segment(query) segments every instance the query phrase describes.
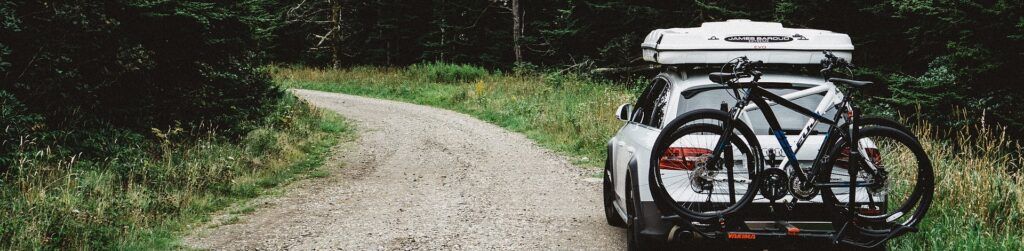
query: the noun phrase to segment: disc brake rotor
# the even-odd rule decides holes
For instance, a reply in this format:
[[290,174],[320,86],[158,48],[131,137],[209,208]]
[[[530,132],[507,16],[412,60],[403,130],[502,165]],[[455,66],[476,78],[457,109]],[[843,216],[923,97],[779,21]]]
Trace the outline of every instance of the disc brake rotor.
[[806,184],[806,188],[796,175],[789,177],[789,189],[791,194],[798,199],[807,201],[817,196],[820,190],[812,184]]
[[873,194],[879,194],[888,192],[890,187],[888,180],[888,172],[884,169],[880,169],[876,171],[878,171],[880,176],[876,178],[872,176],[870,181],[874,184],[868,187],[869,191]]
[[707,155],[695,162],[695,167],[690,177],[690,181],[691,189],[695,192],[701,193],[706,191],[710,193],[713,189],[714,185],[716,172],[707,166],[707,160],[710,159],[710,155]]

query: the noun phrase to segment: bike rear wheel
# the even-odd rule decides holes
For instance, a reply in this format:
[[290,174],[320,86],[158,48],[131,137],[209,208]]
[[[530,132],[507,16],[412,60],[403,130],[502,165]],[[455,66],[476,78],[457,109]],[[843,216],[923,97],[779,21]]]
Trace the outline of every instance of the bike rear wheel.
[[[756,147],[750,147],[750,143],[757,143],[735,131],[728,136],[728,146],[717,156],[711,156],[718,142],[723,136],[724,128],[718,124],[698,123],[685,125],[673,131],[669,138],[656,145],[651,154],[657,157],[652,159],[651,166],[653,195],[682,217],[698,220],[718,219],[741,208],[752,200],[757,191],[760,157]],[[717,157],[717,161],[711,160]]]
[[[871,126],[858,129],[859,141],[855,144],[849,144],[843,140],[838,141],[830,153],[830,161],[825,164],[818,176],[817,184],[848,184],[844,186],[820,187],[824,202],[842,208],[853,208],[852,212],[837,214],[836,226],[850,222],[865,236],[888,236],[893,229],[900,227],[915,227],[923,218],[931,202],[934,188],[932,166],[923,149],[914,137],[901,130],[882,126]],[[856,145],[860,156],[850,156],[850,145]],[[851,161],[856,161],[855,170],[850,171]],[[857,186],[853,190],[848,186],[849,182],[854,182]]]

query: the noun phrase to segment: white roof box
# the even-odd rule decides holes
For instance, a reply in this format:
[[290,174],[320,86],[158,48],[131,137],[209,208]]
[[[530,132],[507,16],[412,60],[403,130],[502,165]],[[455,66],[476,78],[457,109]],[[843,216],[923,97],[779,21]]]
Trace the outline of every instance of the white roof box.
[[649,33],[642,45],[643,51],[643,58],[647,61],[663,64],[721,64],[740,56],[746,56],[752,60],[759,60],[773,64],[819,64],[823,56],[822,51],[826,50],[831,51],[837,56],[851,61],[854,47],[848,35],[824,30],[785,28],[780,23],[768,22],[755,22],[748,20],[729,20],[724,22],[706,22],[697,28],[658,29]]

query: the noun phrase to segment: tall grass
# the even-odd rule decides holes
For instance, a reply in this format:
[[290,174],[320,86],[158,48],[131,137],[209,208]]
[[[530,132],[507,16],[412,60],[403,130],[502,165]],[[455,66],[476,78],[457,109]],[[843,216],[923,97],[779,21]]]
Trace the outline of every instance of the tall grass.
[[[623,124],[612,116],[618,105],[632,100],[637,91],[601,80],[570,74],[513,74],[494,72],[476,78],[452,81],[425,78],[424,72],[441,71],[450,66],[437,63],[403,68],[360,67],[336,70],[301,68],[278,68],[273,70],[274,77],[286,87],[338,92],[419,103],[459,111],[525,134],[544,146],[570,155],[587,166],[596,167],[603,163],[605,142]],[[1020,146],[1001,132],[984,125],[940,130],[925,122],[916,122],[914,129],[932,160],[936,176],[935,200],[920,232],[891,241],[890,248],[901,250],[988,250],[995,249],[1024,250],[1024,176],[1020,173],[1024,163]]]
[[921,227],[923,231],[893,241],[891,245],[899,249],[982,250],[1024,250],[1024,176],[1021,172],[1024,165],[1024,157],[1019,142],[1008,137],[1004,131],[983,124],[943,129],[934,128],[931,123],[916,121],[915,131],[932,162],[935,173],[935,199],[927,216]]
[[438,62],[433,62],[414,65],[408,68],[408,76],[424,80],[442,83],[457,83],[461,82],[474,81],[487,75],[489,72],[485,69],[476,66],[459,64],[449,64]]
[[78,155],[66,156],[50,147],[23,152],[0,188],[0,249],[132,249],[167,248],[174,245],[179,232],[202,220],[210,213],[240,199],[253,197],[306,171],[318,166],[329,147],[350,131],[348,125],[338,118],[320,111],[294,98],[287,98],[261,126],[247,135],[239,142],[233,142],[206,130],[186,131],[179,128],[154,128],[152,138],[134,138],[115,133],[110,137],[98,137],[99,144],[110,149],[111,155],[100,158],[82,158]]

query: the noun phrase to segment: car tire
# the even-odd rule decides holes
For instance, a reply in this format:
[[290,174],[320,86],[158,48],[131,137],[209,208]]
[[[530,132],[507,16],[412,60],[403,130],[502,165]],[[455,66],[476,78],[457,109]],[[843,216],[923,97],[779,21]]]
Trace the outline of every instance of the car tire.
[[609,225],[616,227],[623,228],[627,226],[625,221],[618,213],[614,206],[615,199],[616,197],[614,189],[614,184],[610,175],[612,171],[611,164],[611,157],[610,152],[606,159],[605,168],[603,175],[603,190],[604,208],[606,219]]

